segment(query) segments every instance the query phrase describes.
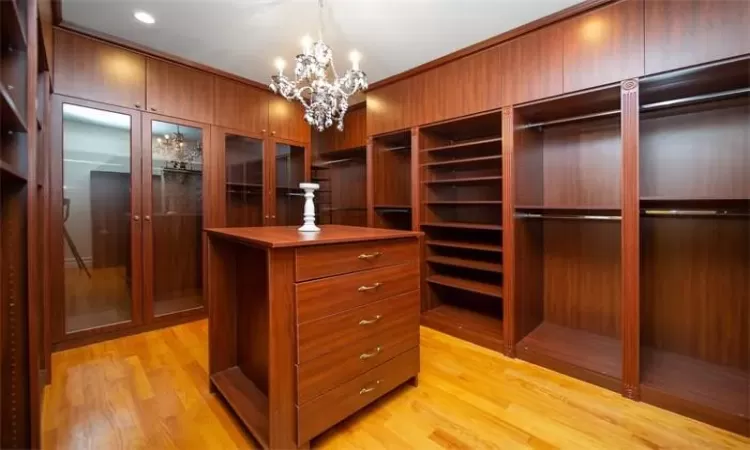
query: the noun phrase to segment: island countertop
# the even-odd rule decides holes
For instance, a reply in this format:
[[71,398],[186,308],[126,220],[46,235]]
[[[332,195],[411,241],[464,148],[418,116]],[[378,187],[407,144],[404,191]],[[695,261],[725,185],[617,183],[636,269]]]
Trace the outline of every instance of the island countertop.
[[300,247],[340,243],[370,241],[377,240],[416,237],[421,236],[422,232],[338,225],[320,225],[321,231],[313,233],[307,232],[299,232],[295,226],[250,227],[238,228],[209,228],[204,230],[210,235],[244,243],[255,247],[268,248]]

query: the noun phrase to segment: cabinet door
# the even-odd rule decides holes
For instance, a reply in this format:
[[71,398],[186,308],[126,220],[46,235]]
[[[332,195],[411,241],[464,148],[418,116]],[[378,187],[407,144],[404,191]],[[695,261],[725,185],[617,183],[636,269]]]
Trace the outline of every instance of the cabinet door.
[[145,92],[146,66],[145,57],[128,51],[68,32],[56,29],[54,33],[55,38],[54,55],[54,87],[55,93],[101,102],[124,107],[142,109],[145,104]]
[[563,23],[564,37],[564,92],[571,92],[620,81],[624,79],[641,76],[644,72],[644,0],[624,0],[619,2],[570,19]]
[[213,76],[208,73],[154,59],[149,58],[147,62],[147,105],[149,111],[174,117],[206,123],[211,123],[213,119]]
[[412,117],[412,108],[410,108],[410,92],[411,78],[406,79],[390,84],[367,93],[367,129],[368,135],[374,135],[407,128],[411,127]]
[[203,273],[202,262],[202,233],[204,221],[204,209],[203,194],[205,185],[203,173],[204,151],[208,144],[208,134],[201,124],[148,114],[144,114],[143,121],[142,163],[144,226],[144,313],[147,321],[177,313],[201,311],[204,307],[202,292]]
[[61,290],[64,301],[55,303],[54,317],[61,321],[54,324],[55,339],[62,340],[68,335],[91,334],[141,323],[142,248],[141,164],[140,153],[140,116],[136,111],[55,95],[54,118],[61,130],[58,166],[52,168],[53,185],[60,187],[53,190],[52,202],[58,206],[60,228],[54,230],[55,252],[63,252],[55,257],[55,277],[62,276],[55,288]]
[[268,116],[270,133],[274,138],[291,140],[303,143],[310,143],[311,128],[304,119],[304,109],[299,102],[291,102],[277,95],[270,95],[268,107]]
[[290,141],[272,140],[270,150],[268,169],[271,178],[269,183],[271,195],[269,199],[271,203],[271,225],[284,226],[301,225],[304,202],[303,192],[299,187],[299,183],[310,179],[310,157],[309,148]]
[[750,4],[745,0],[647,0],[645,6],[645,68],[647,74],[660,72],[750,53]]
[[499,46],[501,63],[502,92],[501,97],[503,105],[517,104],[563,94],[563,33],[561,25],[551,25],[503,44]]
[[216,76],[215,81],[215,113],[214,124],[224,127],[247,131],[251,133],[264,133],[268,127],[268,94],[261,90],[236,81]]
[[366,146],[367,133],[366,128],[366,111],[364,107],[357,107],[348,112],[344,119],[344,131],[340,132],[335,128],[335,124],[332,128],[337,137],[336,150],[343,150],[357,148]]

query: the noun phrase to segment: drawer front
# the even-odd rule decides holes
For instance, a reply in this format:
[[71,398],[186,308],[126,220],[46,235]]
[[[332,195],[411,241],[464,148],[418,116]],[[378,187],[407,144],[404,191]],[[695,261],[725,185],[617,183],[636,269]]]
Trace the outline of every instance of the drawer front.
[[348,346],[309,361],[297,365],[298,385],[298,404],[303,404],[326,392],[343,384],[402,353],[419,345],[419,327],[408,324],[383,335],[377,335],[360,341],[352,342]]
[[408,351],[344,384],[298,407],[298,444],[304,443],[316,436],[409,379],[417,375],[419,371],[419,351],[418,347]]
[[297,323],[300,324],[315,320],[387,298],[419,289],[419,275],[417,263],[403,265],[392,266],[296,284]]
[[298,326],[298,362],[301,363],[317,359],[329,353],[344,348],[351,348],[352,344],[374,337],[382,338],[399,332],[414,331],[418,330],[420,318],[419,290],[375,302],[318,320],[304,323]]
[[398,240],[385,240],[302,248],[296,249],[296,282],[349,273],[369,269],[418,261],[418,239],[400,239]]

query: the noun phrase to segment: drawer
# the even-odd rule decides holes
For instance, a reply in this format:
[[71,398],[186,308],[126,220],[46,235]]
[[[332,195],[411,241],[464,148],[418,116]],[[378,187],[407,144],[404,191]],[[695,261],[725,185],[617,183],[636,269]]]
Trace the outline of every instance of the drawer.
[[300,248],[296,250],[295,274],[297,282],[365,270],[369,269],[418,261],[419,249],[417,239],[399,239],[397,240],[389,240],[369,241],[356,243]]
[[296,284],[295,288],[297,308],[297,323],[300,324],[318,319],[390,297],[419,289],[419,271],[416,263],[403,265],[391,266]]
[[298,444],[303,444],[383,395],[419,373],[419,351],[418,347],[410,350],[342,385],[298,407]]
[[403,326],[386,334],[374,336],[363,340],[350,343],[348,346],[301,364],[297,365],[298,395],[298,404],[303,404],[328,391],[341,385],[402,353],[419,345],[419,328],[409,323],[407,328]]
[[420,306],[419,291],[415,290],[408,293],[396,296],[314,321],[304,323],[298,326],[298,362],[304,362],[316,359],[324,355],[365,339],[413,330],[418,330],[420,318]]

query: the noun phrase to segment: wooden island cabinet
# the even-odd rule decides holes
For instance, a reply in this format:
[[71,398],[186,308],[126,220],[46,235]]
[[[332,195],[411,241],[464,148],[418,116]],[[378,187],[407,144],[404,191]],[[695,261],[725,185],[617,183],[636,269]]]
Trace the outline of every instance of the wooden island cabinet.
[[264,448],[307,448],[311,439],[408,380],[416,385],[419,366],[420,276],[420,233],[416,232],[333,225],[325,225],[318,233],[301,233],[294,227],[223,228],[206,230],[208,284],[210,389],[223,397]]

